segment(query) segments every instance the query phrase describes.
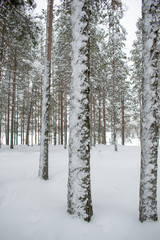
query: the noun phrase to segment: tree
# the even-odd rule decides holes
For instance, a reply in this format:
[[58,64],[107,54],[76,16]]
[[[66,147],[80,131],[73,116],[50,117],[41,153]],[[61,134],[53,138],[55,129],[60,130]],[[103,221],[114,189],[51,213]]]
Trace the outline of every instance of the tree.
[[[118,131],[121,127],[122,143],[124,145],[125,137],[125,120],[124,122],[125,114],[124,110],[125,108],[125,98],[127,86],[128,85],[126,80],[128,72],[128,68],[126,62],[126,55],[123,51],[123,47],[125,46],[124,42],[126,39],[126,31],[120,23],[120,20],[123,16],[123,12],[122,5],[121,1],[112,0],[111,5],[109,11],[109,34],[107,50],[108,60],[108,67],[109,65],[108,74],[108,78],[110,82],[109,90],[110,94],[111,118],[111,122],[112,138],[114,145],[115,151],[118,151],[117,139],[118,137]],[[120,114],[119,109],[122,109]],[[121,114],[121,120],[119,117]],[[122,126],[120,127],[120,121]]]
[[[2,3],[0,9],[0,35],[1,33],[0,43],[2,50],[0,57],[1,64],[0,65],[0,72],[2,77],[1,81],[4,88],[3,97],[6,101],[1,102],[2,106],[0,109],[0,117],[2,124],[3,129],[6,129],[6,141],[8,145],[11,139],[11,143],[10,147],[13,148],[15,137],[18,141],[18,125],[19,118],[18,114],[19,110],[19,93],[22,76],[29,75],[28,62],[29,60],[31,63],[31,49],[36,45],[37,29],[35,19],[31,17],[30,13],[35,7],[34,0],[26,1],[21,1],[17,0],[15,1],[1,1]],[[7,122],[4,117],[4,116],[6,116]],[[9,129],[11,124],[11,130]],[[25,85],[25,80],[23,85]],[[6,108],[8,110],[6,113]],[[27,71],[25,71],[27,67]]]
[[142,118],[141,141],[141,165],[140,188],[139,218],[142,223],[147,220],[151,221],[155,221],[158,219],[157,208],[157,166],[158,144],[159,135],[158,134],[158,93],[157,89],[158,85],[158,63],[160,51],[158,44],[159,26],[160,21],[159,16],[160,2],[156,0],[155,1],[149,0],[143,0],[142,3],[142,54],[143,68],[142,91]]
[[56,29],[54,36],[53,57],[53,63],[54,78],[52,86],[53,90],[52,98],[51,96],[52,106],[51,110],[52,112],[52,120],[54,132],[54,142],[56,145],[57,139],[57,135],[59,144],[63,144],[66,149],[67,142],[67,138],[68,116],[68,108],[69,90],[71,75],[71,25],[70,10],[70,6],[69,1],[65,0],[56,10],[56,14],[57,16],[54,25],[54,29]]
[[131,59],[132,63],[131,70],[132,90],[132,109],[130,109],[132,121],[133,124],[132,129],[136,129],[132,133],[133,135],[136,134],[136,136],[140,137],[141,129],[140,131],[141,125],[141,116],[142,96],[142,78],[143,74],[142,65],[142,19],[139,19],[137,23],[136,39],[133,43],[133,47],[131,51]]
[[79,217],[84,220],[89,222],[93,213],[92,206],[91,196],[90,175],[90,132],[89,109],[89,76],[90,72],[89,63],[89,21],[90,17],[89,0],[73,0],[72,5],[72,11],[71,15],[72,25],[72,35],[73,39],[72,46],[72,79],[71,86],[70,109],[70,129],[69,152],[69,165],[68,188],[68,213],[73,214]]
[[45,69],[43,87],[43,93],[42,112],[42,118],[41,135],[41,139],[40,156],[39,171],[39,175],[42,179],[47,180],[48,178],[48,150],[49,140],[48,142],[49,134],[49,117],[50,97],[50,88],[51,68],[51,59],[52,39],[52,31],[53,11],[53,0],[48,0],[47,10],[47,14],[46,33],[46,42]]

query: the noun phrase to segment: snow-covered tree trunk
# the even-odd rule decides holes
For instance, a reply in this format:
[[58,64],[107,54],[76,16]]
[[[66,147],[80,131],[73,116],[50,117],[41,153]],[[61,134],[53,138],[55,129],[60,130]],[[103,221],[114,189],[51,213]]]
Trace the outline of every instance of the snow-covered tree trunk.
[[70,128],[69,151],[69,166],[68,189],[68,213],[72,214],[79,217],[84,220],[89,222],[93,213],[92,208],[91,194],[90,177],[90,137],[89,104],[89,45],[89,0],[73,0],[71,5],[72,11],[71,17],[72,23],[72,33],[73,37],[72,48],[72,78],[71,87],[70,110]]
[[159,29],[158,18],[158,7],[159,1],[147,0],[142,0],[142,13],[143,33],[142,31],[143,49],[142,51],[143,55],[143,69],[142,92],[142,118],[141,141],[141,169],[140,192],[140,204],[139,208],[140,212],[140,216],[139,217],[141,222],[148,220],[149,221],[155,221],[158,219],[157,212],[157,166],[158,144],[159,139],[158,138],[158,94],[157,90],[158,82],[158,58],[159,54],[158,43],[158,33]]
[[49,140],[48,142],[49,134],[49,116],[50,96],[50,87],[51,67],[51,58],[52,38],[52,31],[53,11],[53,0],[48,0],[47,11],[47,16],[46,35],[46,44],[45,63],[45,69],[43,87],[43,92],[42,111],[42,118],[41,137],[40,156],[39,171],[39,175],[42,179],[47,180],[48,178],[48,150]]

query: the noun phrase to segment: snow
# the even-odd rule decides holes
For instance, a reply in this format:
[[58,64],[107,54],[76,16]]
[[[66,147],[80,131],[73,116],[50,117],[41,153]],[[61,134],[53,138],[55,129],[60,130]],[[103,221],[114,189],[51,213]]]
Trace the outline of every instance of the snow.
[[[119,152],[114,152],[114,147],[110,146],[98,145],[91,150],[91,169],[92,191],[93,208],[94,214],[90,223],[85,222],[72,216],[67,213],[67,192],[68,158],[68,152],[61,146],[50,146],[49,156],[50,178],[48,181],[41,180],[38,176],[39,154],[40,148],[37,146],[30,147],[26,146],[19,146],[12,150],[3,145],[0,151],[0,240],[85,240],[107,240],[143,240],[159,240],[160,232],[160,222],[152,222],[140,223],[138,219],[139,189],[140,161],[140,146],[119,146]],[[160,217],[160,191],[158,191],[158,208]]]

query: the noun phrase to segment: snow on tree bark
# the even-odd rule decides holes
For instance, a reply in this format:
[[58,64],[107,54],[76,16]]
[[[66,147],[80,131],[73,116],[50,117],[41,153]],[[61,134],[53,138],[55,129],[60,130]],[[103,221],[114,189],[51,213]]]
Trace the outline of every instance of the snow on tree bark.
[[49,115],[50,95],[50,87],[51,67],[51,58],[52,38],[52,31],[53,11],[53,0],[48,0],[47,13],[46,35],[46,44],[45,63],[45,69],[43,87],[43,92],[42,111],[42,120],[41,139],[40,156],[39,171],[39,175],[42,179],[47,180],[48,178],[48,152],[49,148],[48,144],[49,130]]
[[142,0],[142,11],[143,33],[142,32],[143,48],[142,52],[143,58],[143,69],[142,92],[142,112],[141,147],[141,169],[140,192],[140,203],[139,208],[140,214],[139,218],[141,222],[148,220],[149,221],[155,221],[158,219],[157,210],[157,166],[158,144],[158,94],[157,90],[158,82],[158,57],[159,53],[158,44],[158,33],[159,29],[158,20],[158,1],[148,0]]
[[73,0],[71,7],[72,7],[71,22],[72,20],[72,34],[73,38],[72,47],[72,78],[71,87],[70,110],[70,128],[69,151],[69,165],[68,188],[68,213],[72,214],[79,217],[84,220],[89,222],[93,213],[92,208],[91,194],[90,177],[90,134],[89,111],[89,7],[88,0]]

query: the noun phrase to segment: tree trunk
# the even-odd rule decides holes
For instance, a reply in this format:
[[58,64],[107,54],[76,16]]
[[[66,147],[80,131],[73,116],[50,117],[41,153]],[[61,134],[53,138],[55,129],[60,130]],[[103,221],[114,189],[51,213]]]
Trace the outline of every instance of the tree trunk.
[[92,110],[93,105],[92,101],[93,97],[92,90],[92,85],[90,82],[90,89],[91,87],[90,92],[90,144],[92,148],[92,143],[93,139],[92,141],[93,131],[93,126],[92,128],[93,122],[93,116],[92,118],[93,112],[93,108]]
[[61,97],[60,95],[61,101],[61,145],[63,145],[63,110],[64,112],[63,107],[63,94],[62,85],[61,88],[61,95],[60,93]]
[[157,90],[158,82],[158,59],[160,51],[158,45],[159,18],[158,13],[158,7],[160,7],[159,1],[143,0],[142,3],[142,44],[143,48],[142,52],[143,66],[142,95],[142,108],[141,149],[141,164],[140,187],[140,198],[139,209],[140,213],[139,218],[141,222],[146,221],[155,221],[158,219],[157,208],[157,166],[158,144],[159,140],[158,127],[158,94]]
[[12,101],[12,105],[11,120],[11,139],[10,148],[13,149],[14,147],[14,134],[15,118],[15,102],[16,86],[16,79],[17,63],[17,52],[15,48],[15,54],[14,65],[14,69],[13,84],[13,88]]
[[24,144],[25,140],[24,141],[24,136],[25,122],[25,92],[23,95],[23,105],[22,116],[21,123],[22,121],[21,128],[21,144]]
[[90,114],[89,107],[89,77],[90,73],[89,64],[89,0],[73,0],[72,5],[72,12],[71,16],[72,22],[72,33],[73,37],[72,48],[72,80],[71,87],[70,110],[70,129],[69,152],[69,165],[68,188],[68,213],[73,214],[79,217],[84,220],[89,222],[93,213],[92,206],[91,196],[90,175],[90,123],[89,118]]
[[95,95],[93,98],[93,146],[97,145],[96,144],[96,104]]
[[99,114],[98,117],[99,115],[98,124],[98,144],[101,144],[101,102],[100,89],[99,90],[99,98],[98,96],[99,100],[99,107],[98,105]]
[[1,149],[2,139],[2,91],[1,93],[2,89],[2,73],[1,68],[3,57],[4,41],[4,34],[5,28],[4,30],[4,26],[3,24],[2,33],[0,51],[0,147]]
[[117,120],[116,117],[116,113],[114,109],[114,118],[113,116],[114,120],[114,128],[113,126],[114,130],[113,128],[114,134],[114,147],[115,151],[118,151],[117,136],[117,131],[116,124]]
[[[17,112],[16,117],[17,115],[16,120],[16,145],[20,144],[19,143],[19,140],[18,142],[19,139],[18,140],[19,133],[19,113],[18,102],[19,104],[18,99],[18,94],[17,95],[17,109],[16,107]],[[18,88],[17,91],[18,92]]]
[[[34,98],[33,100],[34,87],[34,83],[32,87],[31,96],[30,103],[28,103],[28,108],[29,106],[27,116],[27,123],[26,138],[26,145],[30,146],[29,145],[29,135],[30,127],[31,119],[33,112],[33,106]],[[32,124],[32,129],[33,127],[33,122]]]
[[35,99],[35,113],[34,117],[35,125],[34,123],[35,135],[35,145],[37,145],[37,102]]
[[64,105],[65,109],[64,116],[64,147],[66,150],[67,146],[67,96],[66,87],[65,85],[64,92]]
[[50,87],[51,67],[51,60],[52,40],[52,31],[53,11],[53,0],[48,0],[47,13],[46,35],[46,44],[45,63],[45,71],[43,87],[43,94],[42,113],[42,118],[41,135],[41,139],[40,158],[39,171],[39,175],[42,179],[47,180],[48,178],[48,153],[49,149],[48,145],[49,129],[49,123],[50,117],[49,119],[49,114],[50,108],[49,110],[50,102]]
[[57,111],[53,112],[55,113],[54,120],[54,145],[57,145]]
[[61,93],[60,95],[60,90],[59,88],[58,99],[58,145],[62,144],[61,143],[61,102],[60,97]]
[[121,108],[122,122],[122,134],[121,132],[122,136],[122,145],[126,144],[125,143],[125,133],[124,135],[125,130],[125,126],[124,111],[124,95],[122,92],[121,99]]
[[106,107],[105,100],[106,102],[105,94],[104,85],[103,88],[103,142],[102,143],[106,145]]
[[10,100],[11,96],[10,83],[10,74],[9,72],[9,76],[8,91],[8,102],[7,117],[7,134],[6,141],[6,145],[9,145],[10,131]]

